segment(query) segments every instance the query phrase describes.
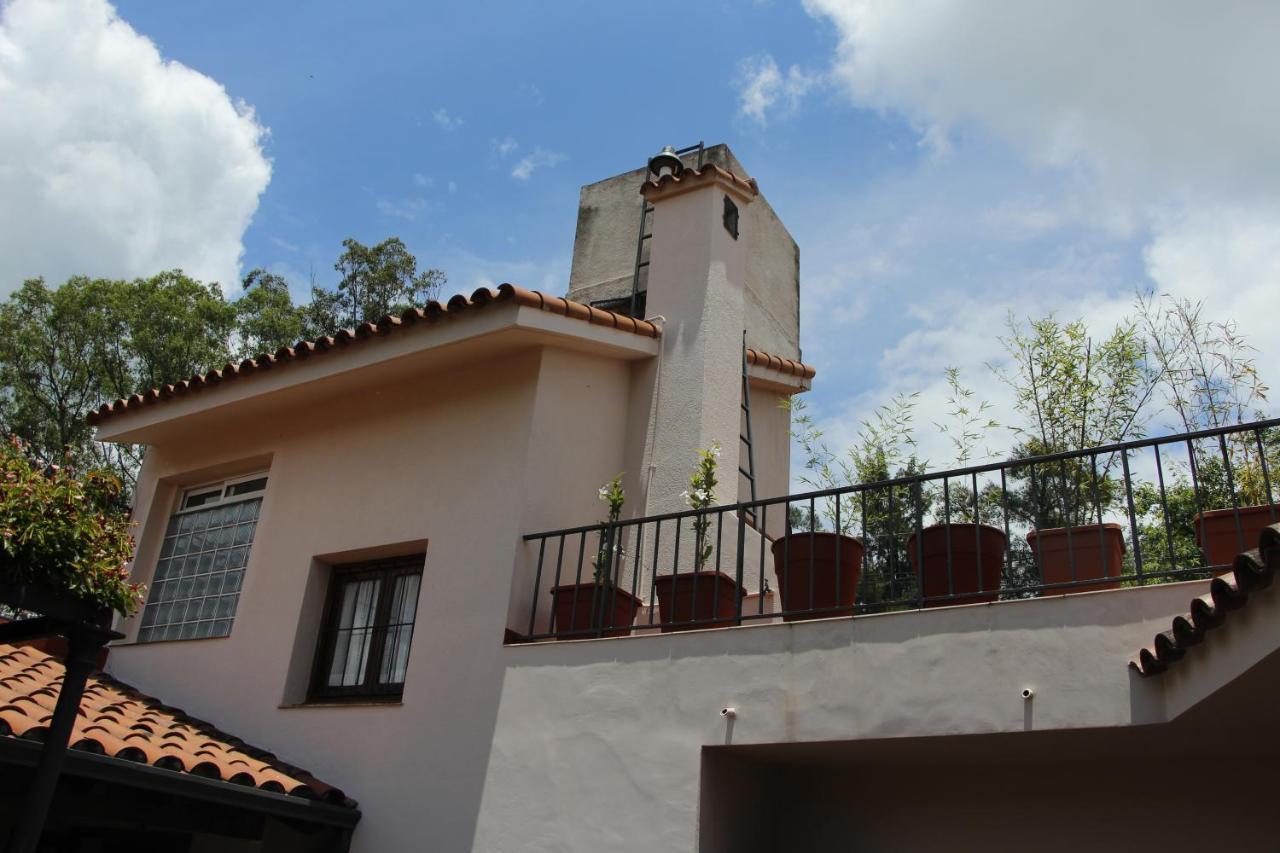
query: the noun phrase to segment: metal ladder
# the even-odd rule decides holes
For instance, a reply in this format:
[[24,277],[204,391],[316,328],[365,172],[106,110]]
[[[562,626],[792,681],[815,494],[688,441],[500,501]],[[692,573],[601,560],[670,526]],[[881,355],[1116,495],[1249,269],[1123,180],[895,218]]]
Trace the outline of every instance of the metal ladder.
[[[746,341],[746,330],[743,334],[742,353],[741,396],[740,407],[744,417],[744,430],[740,432],[740,440],[746,449],[746,468],[739,463],[739,473],[748,480],[750,500],[753,505],[757,498],[756,480],[754,472],[754,455],[752,433],[749,382],[749,366]],[[744,519],[749,518],[749,522],[753,528],[757,526],[756,512],[753,506],[743,512]]]
[[[637,319],[642,312],[640,302],[640,282],[641,270],[649,267],[650,261],[643,258],[645,243],[652,238],[650,216],[654,207],[642,196],[642,207],[639,225],[639,232],[628,315]],[[700,169],[704,166],[705,152],[704,141],[674,151],[676,155],[682,157],[687,154],[697,152],[697,168]]]

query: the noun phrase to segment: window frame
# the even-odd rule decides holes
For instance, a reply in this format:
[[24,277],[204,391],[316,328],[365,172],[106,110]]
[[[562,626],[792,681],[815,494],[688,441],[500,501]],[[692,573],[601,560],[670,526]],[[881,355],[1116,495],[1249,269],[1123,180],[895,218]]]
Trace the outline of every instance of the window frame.
[[[205,512],[216,507],[257,500],[263,501],[270,479],[269,468],[241,475],[208,481],[179,489],[172,509],[164,519],[166,534],[163,538],[168,539],[167,529],[174,519],[201,512]],[[151,636],[140,639],[142,632],[153,627],[145,625],[144,620],[148,607],[162,605],[168,602],[153,602],[151,597],[154,589],[159,582],[156,578],[162,562],[168,558],[159,553],[154,563],[147,599],[138,613],[139,628],[134,641],[140,644],[147,644],[199,640],[222,639],[228,638],[234,627],[236,611],[243,592],[243,578],[240,588],[236,593],[236,608],[224,619],[229,623],[226,634],[216,633],[206,636],[156,638]],[[186,506],[188,499],[195,495],[210,492],[215,488],[219,491],[217,498],[191,507]],[[262,480],[262,487],[237,494],[228,494],[228,490],[245,483],[251,483]],[[253,536],[247,544],[249,550],[245,566],[238,570],[243,574],[247,569],[253,543],[257,536],[260,517],[254,519]],[[180,578],[168,578],[164,582],[176,582]],[[219,622],[224,620],[219,618],[212,621]]]
[[[404,682],[380,683],[378,678],[384,659],[396,579],[402,576],[417,576],[419,580],[417,594],[420,599],[426,554],[421,552],[415,554],[389,557],[332,565],[329,570],[325,602],[318,632],[315,656],[308,688],[307,703],[320,703],[360,701],[397,701],[403,696]],[[364,665],[365,677],[359,685],[335,686],[326,683],[332,667],[338,637],[341,601],[341,593],[349,584],[368,579],[380,579],[374,619],[370,628],[371,641]],[[419,600],[415,598],[413,620],[409,625],[409,648],[406,654],[406,669],[416,631]]]
[[[182,488],[178,496],[177,504],[166,520],[166,525],[172,517],[199,511],[215,506],[248,500],[264,496],[270,471],[264,470],[245,475],[204,482],[200,484]],[[215,486],[220,488],[220,494],[216,500],[190,507],[185,506],[187,499],[195,494],[212,490]],[[253,491],[230,495],[226,491],[235,486],[254,481],[259,479],[264,480],[263,486]]]

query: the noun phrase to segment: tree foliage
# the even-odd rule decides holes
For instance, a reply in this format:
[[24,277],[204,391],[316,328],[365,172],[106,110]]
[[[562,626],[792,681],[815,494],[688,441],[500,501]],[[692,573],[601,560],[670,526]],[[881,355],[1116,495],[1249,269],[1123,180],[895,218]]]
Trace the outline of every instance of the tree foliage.
[[0,502],[0,569],[13,583],[39,582],[76,598],[126,614],[134,613],[142,600],[142,587],[130,582],[126,564],[134,552],[129,520],[121,501],[121,483],[110,475],[92,471],[80,475],[72,467],[46,466],[30,457],[20,439],[12,438],[0,445],[0,475],[3,479]]
[[[1134,321],[1122,321],[1105,340],[1095,344],[1081,320],[1064,324],[1051,315],[1023,323],[1009,317],[1009,333],[1002,341],[1013,367],[995,371],[1011,389],[1023,423],[1013,428],[1020,439],[1013,452],[1014,459],[1081,450],[1142,437],[1147,420],[1148,404],[1160,375],[1148,362],[1146,344]],[[1120,493],[1113,470],[1118,458],[1111,455],[1103,458],[1079,457],[1047,464],[1021,466],[1010,470],[1015,486],[1008,497],[1012,515],[1040,529],[1098,523]]]
[[435,297],[446,276],[437,269],[418,270],[417,260],[397,237],[369,247],[349,238],[335,267],[341,278],[334,292],[314,287],[311,304],[295,305],[284,277],[256,268],[245,277],[240,297],[229,302],[217,284],[197,281],[177,269],[130,281],[77,276],[54,288],[38,278],[26,281],[0,305],[0,431],[21,437],[29,453],[49,464],[68,459],[77,466],[111,471],[131,492],[140,460],[140,447],[96,444],[84,416],[101,403],[181,380],[307,338],[331,334],[344,325],[376,319]]
[[343,252],[333,267],[341,276],[336,289],[331,291],[313,287],[311,302],[304,310],[304,324],[309,337],[327,334],[340,327],[375,321],[388,314],[400,312],[411,306],[423,305],[435,298],[446,279],[444,273],[437,269],[418,270],[416,259],[399,238],[393,237],[369,247],[350,237],[343,241]]

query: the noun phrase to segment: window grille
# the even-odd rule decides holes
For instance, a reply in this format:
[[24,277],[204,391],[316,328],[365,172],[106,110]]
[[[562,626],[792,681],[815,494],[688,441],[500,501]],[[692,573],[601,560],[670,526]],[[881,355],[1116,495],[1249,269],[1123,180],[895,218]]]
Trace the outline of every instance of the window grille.
[[392,697],[402,694],[412,637],[425,554],[339,566],[333,568],[311,692],[311,699],[381,696]]

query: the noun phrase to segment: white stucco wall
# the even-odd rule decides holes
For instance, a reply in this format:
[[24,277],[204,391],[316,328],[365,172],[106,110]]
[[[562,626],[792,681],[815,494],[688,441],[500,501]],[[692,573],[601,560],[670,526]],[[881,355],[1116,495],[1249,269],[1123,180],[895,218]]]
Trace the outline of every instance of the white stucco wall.
[[[505,648],[494,740],[472,849],[488,851],[692,850],[696,849],[701,749],[713,745],[810,742],[1118,726],[1160,721],[1162,710],[1153,686],[1135,679],[1126,662],[1203,584],[1191,583],[1081,595],[813,622]],[[732,722],[719,715],[723,706],[737,709]],[[1029,686],[1036,692],[1030,703],[1019,691]]]
[[[364,814],[355,850],[468,850],[484,776],[500,685],[502,633],[521,585],[513,583],[513,561],[521,532],[595,518],[597,485],[620,468],[627,365],[578,353],[532,349],[499,359],[318,403],[287,418],[243,421],[233,430],[184,432],[180,440],[151,448],[141,479],[135,516],[144,521],[134,578],[146,582],[154,568],[160,535],[182,484],[269,466],[270,479],[230,638],[113,646],[108,669],[116,676],[343,786],[361,801]],[[394,551],[411,553],[426,544],[427,559],[402,705],[281,708],[304,698],[327,573],[317,557],[334,562]],[[554,413],[562,400],[578,400],[577,423],[592,425],[570,441]],[[133,637],[137,619],[122,626]]]

